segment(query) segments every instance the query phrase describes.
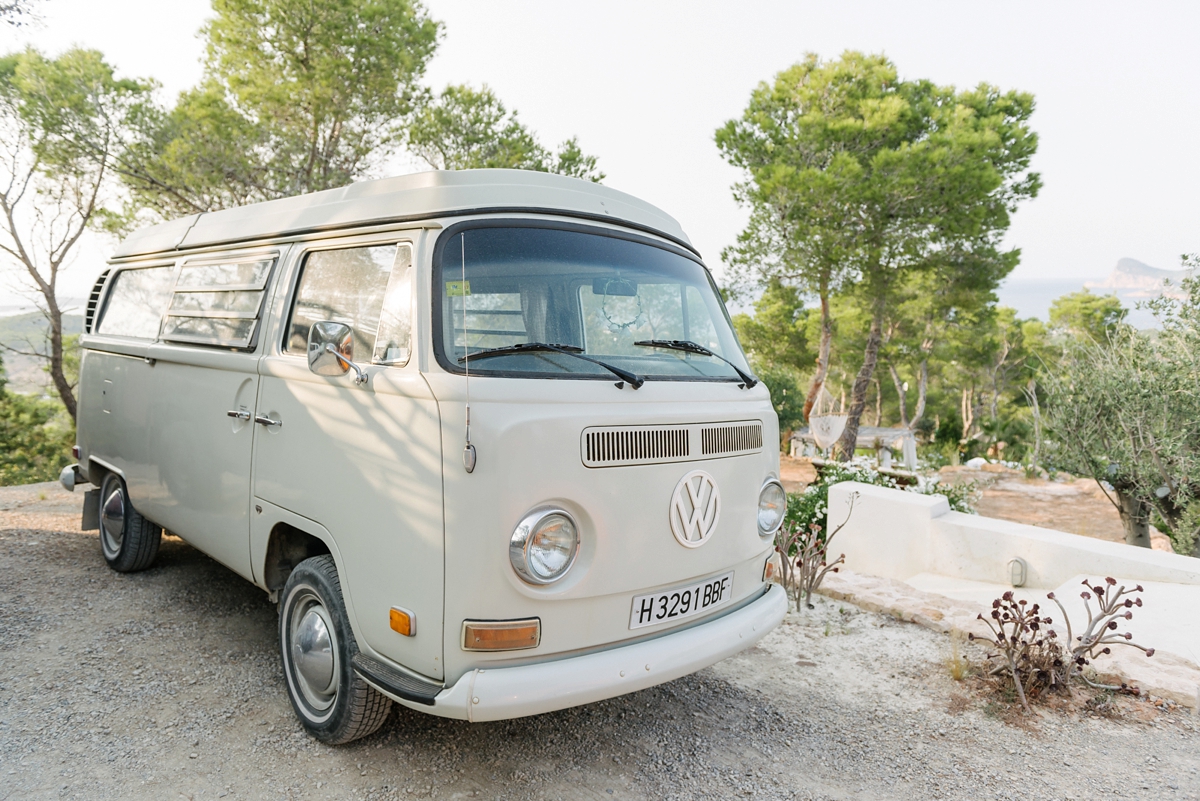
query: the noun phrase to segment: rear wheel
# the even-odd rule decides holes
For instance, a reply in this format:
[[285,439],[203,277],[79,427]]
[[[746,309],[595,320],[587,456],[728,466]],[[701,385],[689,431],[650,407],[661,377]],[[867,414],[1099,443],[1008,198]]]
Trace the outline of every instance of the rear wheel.
[[102,482],[100,497],[100,539],[103,555],[110,567],[119,572],[135,572],[148,568],[156,557],[161,540],[162,529],[138,513],[130,504],[125,484],[116,473],[109,473]]
[[391,706],[391,700],[367,684],[354,670],[351,663],[358,650],[345,610],[341,588],[333,558],[327,554],[305,559],[290,573],[280,600],[280,645],[289,698],[299,719],[312,735],[329,744],[343,744],[370,734],[383,725]]

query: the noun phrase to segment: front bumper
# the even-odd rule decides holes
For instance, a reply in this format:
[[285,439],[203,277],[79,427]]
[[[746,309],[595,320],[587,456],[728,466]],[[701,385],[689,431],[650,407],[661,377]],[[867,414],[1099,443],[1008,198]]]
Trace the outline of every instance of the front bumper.
[[473,670],[436,695],[431,706],[386,693],[405,706],[432,714],[475,722],[502,720],[539,714],[586,704],[645,689],[695,672],[752,646],[782,621],[787,609],[785,591],[773,583],[761,597],[738,610],[700,625],[644,642],[580,656],[518,667]]

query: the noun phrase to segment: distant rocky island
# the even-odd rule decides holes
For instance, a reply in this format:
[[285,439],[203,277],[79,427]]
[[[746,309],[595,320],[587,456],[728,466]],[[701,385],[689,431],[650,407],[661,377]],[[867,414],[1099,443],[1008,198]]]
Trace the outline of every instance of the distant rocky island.
[[1145,299],[1157,297],[1163,294],[1178,295],[1181,280],[1194,274],[1195,270],[1169,270],[1157,268],[1131,258],[1120,258],[1116,266],[1104,280],[1099,282],[1085,282],[1084,286],[1100,294],[1115,294],[1123,299]]
[[1136,308],[1138,304],[1164,294],[1177,295],[1182,279],[1194,274],[1195,270],[1170,270],[1153,267],[1134,258],[1120,258],[1115,266],[1103,280],[1057,279],[1046,280],[1028,279],[1006,280],[997,293],[1001,304],[1015,308],[1021,317],[1036,317],[1043,320],[1048,319],[1048,310],[1053,300],[1065,294],[1087,289],[1095,293],[1116,295],[1129,312],[1127,322],[1139,328],[1153,328],[1158,324],[1149,310]]

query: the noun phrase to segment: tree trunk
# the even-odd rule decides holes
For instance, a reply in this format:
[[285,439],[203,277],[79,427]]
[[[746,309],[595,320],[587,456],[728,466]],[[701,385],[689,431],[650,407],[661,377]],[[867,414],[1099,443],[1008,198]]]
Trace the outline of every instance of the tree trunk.
[[918,373],[918,393],[917,400],[912,419],[908,425],[909,429],[915,429],[922,418],[925,411],[926,405],[928,382],[928,358],[921,362]]
[[819,347],[816,371],[803,407],[803,419],[807,421],[812,408],[823,385],[827,376],[832,338],[832,325],[830,315],[828,291],[823,286],[820,298],[821,310],[821,337]]
[[1120,506],[1120,516],[1126,532],[1125,540],[1127,544],[1140,547],[1151,548],[1149,529],[1149,507],[1139,499],[1120,490],[1116,490]]
[[874,427],[880,427],[882,423],[882,402],[881,383],[878,378],[873,380],[876,390],[876,398],[874,420]]
[[962,429],[962,440],[965,444],[971,437],[971,430],[974,424],[974,412],[975,408],[973,387],[964,387],[962,391],[962,395],[960,411],[963,424]]
[[50,352],[48,356],[50,376],[57,392],[73,421],[77,415],[77,403],[73,389],[65,376],[64,365],[62,313],[52,292],[45,295],[47,303],[47,316],[50,326]]
[[1039,465],[1042,436],[1040,410],[1037,397],[1036,381],[1031,378],[1023,391],[1031,407],[1034,426],[1035,441],[1033,453],[1031,459],[1031,464],[1035,467]]
[[865,406],[866,394],[876,366],[879,351],[882,341],[882,324],[884,308],[882,300],[876,300],[871,326],[864,351],[864,362],[856,377],[852,388],[851,401],[845,429],[838,443],[841,460],[847,461],[853,457],[861,416]]
[[889,372],[898,395],[898,403],[900,415],[900,422],[903,427],[908,428],[909,424],[907,410],[906,390],[903,382],[897,370],[893,364],[889,363],[888,366]]

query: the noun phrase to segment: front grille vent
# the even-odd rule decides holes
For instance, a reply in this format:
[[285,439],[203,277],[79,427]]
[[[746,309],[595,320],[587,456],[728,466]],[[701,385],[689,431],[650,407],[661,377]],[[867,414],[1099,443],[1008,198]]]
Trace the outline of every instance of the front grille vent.
[[589,429],[584,433],[584,463],[588,466],[610,466],[654,463],[686,460],[690,453],[688,428],[679,426],[641,427]]
[[747,423],[737,423],[703,427],[701,433],[701,448],[703,456],[749,452],[760,450],[762,446],[762,424],[756,421]]
[[581,456],[586,467],[606,467],[679,462],[738,455],[762,450],[762,423],[758,421],[739,421],[729,423],[644,426],[598,427],[585,429],[581,442]]

